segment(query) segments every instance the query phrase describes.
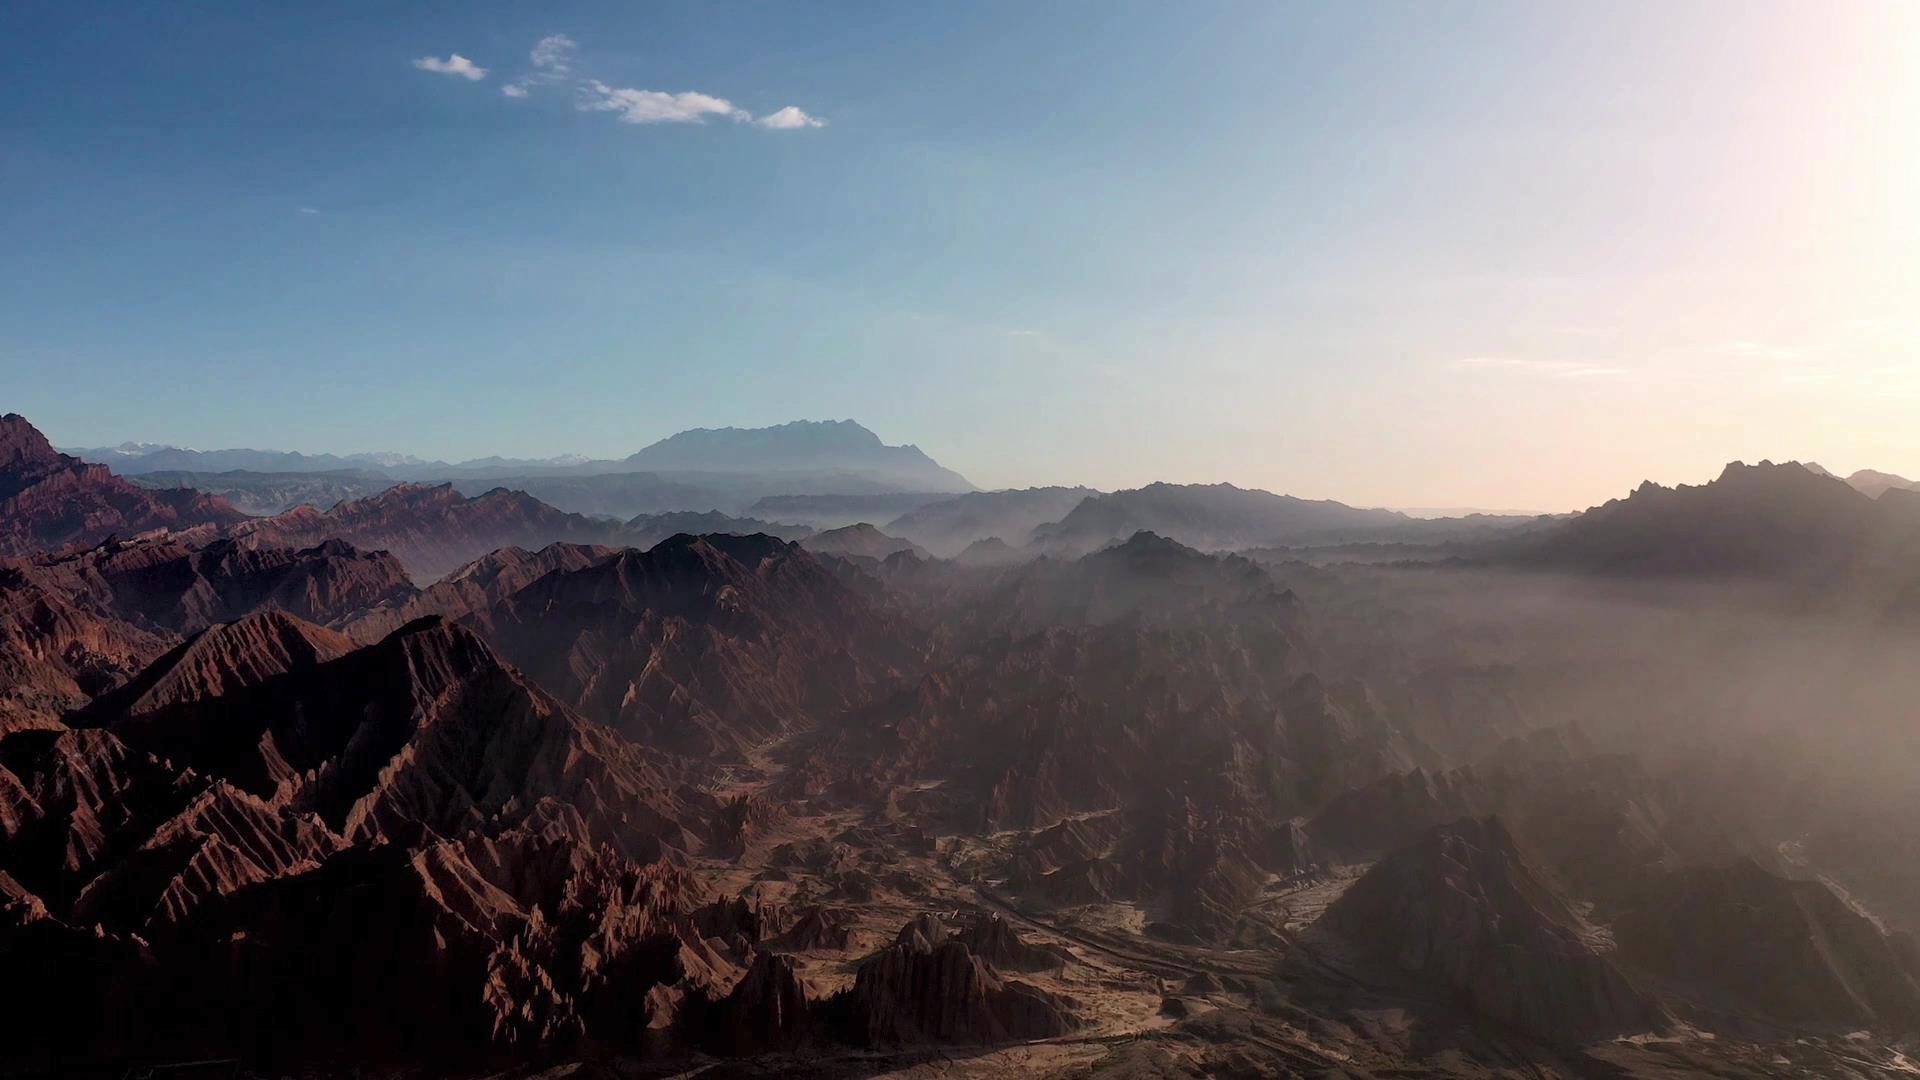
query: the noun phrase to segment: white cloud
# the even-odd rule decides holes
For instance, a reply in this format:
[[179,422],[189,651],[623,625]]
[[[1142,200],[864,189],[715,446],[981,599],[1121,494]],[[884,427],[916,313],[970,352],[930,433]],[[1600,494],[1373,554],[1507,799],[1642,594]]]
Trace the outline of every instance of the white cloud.
[[825,120],[812,116],[796,106],[791,105],[755,120],[756,124],[765,128],[779,130],[787,130],[823,127]]
[[1615,377],[1629,374],[1627,369],[1570,361],[1550,361],[1484,356],[1476,356],[1457,360],[1456,367],[1481,370],[1503,370],[1559,378],[1578,378]]
[[[710,118],[720,117],[770,130],[798,130],[823,127],[827,121],[791,104],[759,118],[725,98],[697,91],[676,92],[611,86],[601,80],[574,75],[577,42],[566,35],[557,33],[541,38],[528,53],[531,69],[501,87],[504,97],[516,100],[528,98],[535,88],[565,83],[575,91],[575,106],[580,111],[613,113],[625,124],[704,123]],[[446,62],[426,57],[414,63],[426,70],[443,71],[478,80],[487,73],[456,54]]]
[[298,211],[301,215],[317,215],[321,213],[319,209],[311,207],[300,207]]
[[743,121],[751,119],[751,115],[725,99],[694,91],[674,93],[660,91],[611,87],[597,80],[590,80],[581,86],[578,108],[583,111],[604,111],[617,113],[621,122],[632,124],[668,123],[702,123],[711,116],[721,116]]
[[577,43],[564,34],[551,34],[537,42],[530,54],[530,61],[535,67],[545,69],[560,76],[570,72],[574,52],[577,48]]
[[484,79],[488,73],[487,69],[476,65],[470,60],[454,52],[445,61],[431,56],[418,58],[412,61],[413,66],[420,70],[457,76],[472,81],[478,81]]

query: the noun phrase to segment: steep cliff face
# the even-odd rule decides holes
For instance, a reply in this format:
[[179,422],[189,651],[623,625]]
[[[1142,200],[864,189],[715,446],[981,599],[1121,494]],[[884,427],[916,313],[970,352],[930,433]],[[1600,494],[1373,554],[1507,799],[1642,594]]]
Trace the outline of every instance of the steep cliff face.
[[113,535],[129,536],[153,530],[232,525],[245,517],[224,500],[189,489],[146,490],[114,475],[106,466],[86,463],[55,451],[42,434],[17,413],[0,416],[0,556],[50,551],[74,545],[93,545]]

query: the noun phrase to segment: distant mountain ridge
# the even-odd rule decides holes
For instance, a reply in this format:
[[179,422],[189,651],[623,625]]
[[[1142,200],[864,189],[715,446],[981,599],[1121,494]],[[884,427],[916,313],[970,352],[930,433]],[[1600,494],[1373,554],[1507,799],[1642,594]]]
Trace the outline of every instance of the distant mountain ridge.
[[1036,528],[1062,519],[1084,499],[1104,494],[1092,488],[1058,486],[972,492],[914,509],[892,520],[884,528],[889,534],[914,541],[938,555],[952,556],[981,541],[994,537],[1013,547],[1027,544]]
[[1711,483],[1670,488],[1647,482],[1631,493],[1540,532],[1488,548],[1493,562],[1625,578],[1745,579],[1787,585],[1832,603],[1844,598],[1866,599],[1893,612],[1920,613],[1920,493],[1888,488],[1873,499],[1848,482],[1797,463],[1761,462],[1753,466],[1734,461]]
[[915,445],[887,445],[873,432],[853,420],[823,421],[798,420],[763,428],[695,428],[663,438],[622,459],[594,459],[573,453],[543,458],[487,457],[451,462],[383,452],[338,454],[235,448],[205,451],[162,444],[129,442],[109,447],[76,448],[65,451],[86,461],[105,464],[126,475],[165,471],[208,473],[235,471],[317,473],[372,469],[398,480],[452,479],[516,474],[585,475],[631,472],[799,472],[845,470],[891,477],[912,490],[969,492],[974,487],[963,476],[941,466]]
[[1856,490],[1871,498],[1876,498],[1887,490],[1920,490],[1920,481],[1916,481],[1894,474],[1872,469],[1860,469],[1849,475],[1842,477],[1816,462],[1801,462],[1802,467],[1818,476],[1841,479]]
[[1142,532],[1151,532],[1200,550],[1230,550],[1309,538],[1332,540],[1409,522],[1409,517],[1394,511],[1355,508],[1332,500],[1309,500],[1226,484],[1157,484],[1083,499],[1059,522],[1033,529],[1033,541],[1045,548],[1071,553],[1089,551]]
[[904,490],[965,492],[974,486],[959,474],[941,466],[914,445],[888,446],[874,433],[851,420],[831,421],[801,421],[764,428],[691,429],[662,440],[626,458],[628,466],[658,471],[685,470],[771,472],[843,469],[875,473],[896,480]]
[[[281,512],[308,500],[324,505],[374,493],[397,482],[452,483],[464,494],[474,497],[499,486],[524,491],[564,511],[622,518],[671,511],[748,512],[762,497],[875,496],[925,492],[924,500],[973,490],[973,484],[911,445],[892,446],[855,421],[801,421],[762,428],[691,429],[655,442],[623,459],[591,459],[575,454],[533,459],[494,456],[450,463],[388,453],[314,454],[238,448],[204,451],[141,442],[74,450],[73,455],[129,476],[159,475],[145,487],[182,482],[231,495],[243,508],[256,513]],[[844,521],[797,520],[801,525],[848,524]],[[911,507],[892,507],[889,518]]]

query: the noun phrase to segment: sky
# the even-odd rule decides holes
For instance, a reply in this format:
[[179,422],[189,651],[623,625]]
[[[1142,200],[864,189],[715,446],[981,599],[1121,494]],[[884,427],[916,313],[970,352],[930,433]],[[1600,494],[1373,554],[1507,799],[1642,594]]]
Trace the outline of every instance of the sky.
[[912,442],[982,486],[1218,481],[1367,505],[1575,509],[1624,494],[1641,481],[1701,482],[1730,460],[1797,459],[1920,476],[1920,4],[1706,3],[568,3],[12,3],[0,10],[0,410],[23,412],[61,446],[146,442],[428,456],[620,456],[684,428],[853,417],[892,442]]

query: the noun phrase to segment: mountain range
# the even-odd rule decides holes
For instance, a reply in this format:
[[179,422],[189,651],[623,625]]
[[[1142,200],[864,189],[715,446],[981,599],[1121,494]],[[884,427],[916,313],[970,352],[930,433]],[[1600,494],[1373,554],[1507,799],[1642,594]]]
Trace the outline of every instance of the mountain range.
[[662,439],[623,459],[590,459],[574,455],[542,459],[488,457],[452,463],[384,453],[324,454],[237,449],[203,451],[140,443],[73,450],[73,455],[125,475],[157,475],[154,484],[208,484],[203,490],[224,491],[252,509],[279,512],[302,501],[351,498],[376,493],[367,486],[383,478],[390,482],[455,482],[464,493],[477,495],[501,485],[526,491],[564,510],[622,517],[672,510],[743,510],[768,495],[863,494],[970,491],[973,485],[911,445],[891,446],[854,421],[797,421],[766,428],[693,429]]
[[[1874,496],[1800,465],[1733,465],[1704,485],[1643,488],[1578,516],[1442,522],[1216,484],[959,493],[825,527],[828,516],[934,491],[811,493],[817,521],[788,524],[700,506],[608,518],[562,510],[523,490],[402,482],[330,505],[248,517],[214,494],[139,485],[54,450],[20,417],[0,424],[0,966],[23,992],[0,1016],[0,1072],[539,1075],[1273,1075],[1900,1075],[1920,1026],[1920,879],[1909,872],[1920,769],[1910,738],[1920,495],[1890,488]],[[760,470],[765,442],[718,431],[662,448],[648,467]],[[821,434],[826,459],[866,441],[837,426]],[[1392,558],[1332,558],[1334,548],[1390,548]]]

